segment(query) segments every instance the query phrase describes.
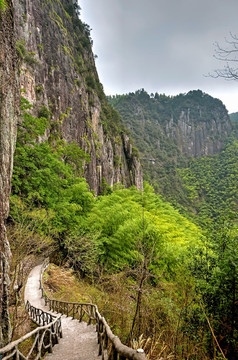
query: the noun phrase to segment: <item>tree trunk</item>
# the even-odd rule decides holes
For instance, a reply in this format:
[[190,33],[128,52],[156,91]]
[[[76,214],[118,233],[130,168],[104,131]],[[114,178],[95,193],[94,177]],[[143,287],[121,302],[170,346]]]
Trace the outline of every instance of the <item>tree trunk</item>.
[[[130,333],[130,340],[132,340],[134,328],[135,326],[137,316],[139,313],[139,322],[142,320],[140,309],[141,305],[142,295],[144,281],[146,280],[147,274],[147,261],[145,258],[144,263],[144,265],[142,271],[140,281],[137,298],[136,310],[134,316]],[[139,323],[139,333],[138,335],[140,336],[141,324]]]
[[6,234],[5,222],[9,211],[9,199],[13,162],[13,158],[16,136],[16,125],[19,103],[18,68],[18,61],[15,48],[14,23],[12,0],[6,0],[6,9],[0,12],[0,348],[10,341],[11,331],[8,308],[9,277],[10,249]]

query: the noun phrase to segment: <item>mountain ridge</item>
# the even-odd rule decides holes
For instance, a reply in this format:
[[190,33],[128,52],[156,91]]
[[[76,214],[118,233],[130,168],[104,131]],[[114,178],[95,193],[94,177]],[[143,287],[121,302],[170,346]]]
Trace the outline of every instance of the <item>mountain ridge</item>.
[[216,154],[221,150],[225,140],[232,132],[232,126],[226,108],[219,99],[215,99],[200,90],[193,90],[185,94],[181,94],[174,96],[168,96],[156,93],[149,95],[143,88],[133,93],[108,97],[110,102],[120,114],[123,121],[130,131],[137,147],[140,152],[144,170],[145,178],[153,184],[159,192],[165,195],[171,201],[177,192],[181,192],[181,188],[180,184],[181,180],[177,172],[177,167],[183,167],[188,163],[190,158]]

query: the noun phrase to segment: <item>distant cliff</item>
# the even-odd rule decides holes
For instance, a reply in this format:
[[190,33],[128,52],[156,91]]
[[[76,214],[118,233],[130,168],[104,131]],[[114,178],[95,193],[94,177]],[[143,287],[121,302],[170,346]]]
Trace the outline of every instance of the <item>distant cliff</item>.
[[37,114],[42,107],[47,108],[52,115],[50,125],[44,135],[39,141],[56,138],[60,138],[71,144],[73,140],[85,151],[90,155],[90,162],[84,164],[84,174],[92,190],[99,194],[103,179],[111,186],[115,183],[120,182],[127,186],[135,184],[138,188],[142,188],[142,173],[139,160],[134,155],[129,138],[126,134],[117,114],[108,103],[98,78],[91,46],[90,28],[79,19],[79,13],[80,9],[75,0],[36,0],[32,1],[24,0],[19,1],[13,0],[16,14],[16,25],[18,34],[17,49],[22,62],[21,71],[21,85],[23,96],[33,104],[33,113]]
[[8,215],[9,209],[9,199],[11,178],[12,174],[13,158],[16,136],[16,125],[20,94],[17,79],[18,79],[17,58],[14,45],[15,44],[14,29],[12,1],[8,0],[4,10],[0,9],[0,325],[0,348],[10,340],[11,330],[8,309],[9,272],[10,249],[8,241],[6,236],[5,221]]
[[[109,98],[111,103],[119,112],[125,125],[129,128],[136,145],[140,151],[144,167],[144,171],[147,179],[152,181],[154,185],[158,185],[161,192],[169,196],[175,191],[179,190],[179,176],[176,176],[176,168],[182,166],[192,157],[197,157],[216,154],[222,148],[224,141],[229,135],[232,129],[231,123],[226,109],[220,100],[215,99],[199,90],[171,97],[165,95],[153,94],[149,95],[144,89],[125,95],[120,95]],[[171,180],[173,184],[171,187]]]

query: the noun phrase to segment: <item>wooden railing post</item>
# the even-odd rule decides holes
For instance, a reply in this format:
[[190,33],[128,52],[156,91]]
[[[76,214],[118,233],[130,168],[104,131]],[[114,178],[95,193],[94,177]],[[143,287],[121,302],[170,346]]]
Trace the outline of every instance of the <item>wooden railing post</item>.
[[108,359],[109,360],[118,360],[118,355],[117,357],[118,354],[114,346],[113,345]]
[[80,307],[80,318],[79,320],[81,323],[82,319],[82,312],[83,314],[82,304]]
[[146,356],[143,350],[139,351],[134,350],[122,344],[118,337],[113,334],[105,319],[99,313],[96,305],[87,303],[72,303],[49,299],[45,293],[42,284],[42,293],[45,298],[45,302],[50,305],[50,309],[56,312],[65,314],[68,316],[72,315],[73,319],[77,318],[81,322],[84,316],[88,316],[88,325],[92,323],[92,321],[96,321],[96,327],[99,350],[98,353],[102,356],[102,360],[104,359],[104,352],[108,351],[109,340],[112,345],[111,350],[109,355],[108,353],[108,360],[146,360]]

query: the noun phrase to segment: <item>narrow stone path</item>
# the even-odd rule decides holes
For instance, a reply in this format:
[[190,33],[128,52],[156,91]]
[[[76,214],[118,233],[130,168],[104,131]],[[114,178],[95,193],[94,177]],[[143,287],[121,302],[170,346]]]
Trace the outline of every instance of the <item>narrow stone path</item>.
[[[64,315],[62,315],[62,327],[63,337],[58,344],[54,346],[52,354],[47,354],[44,358],[44,360],[100,360],[102,356],[98,356],[98,350],[96,328],[93,324],[88,326],[85,322],[80,322]],[[25,289],[25,295],[24,293],[25,302],[28,300],[33,306],[56,315],[60,315],[49,311],[48,307],[44,306],[44,301],[41,297],[41,292],[39,289],[39,284],[41,269],[41,265],[34,268],[29,275]]]

